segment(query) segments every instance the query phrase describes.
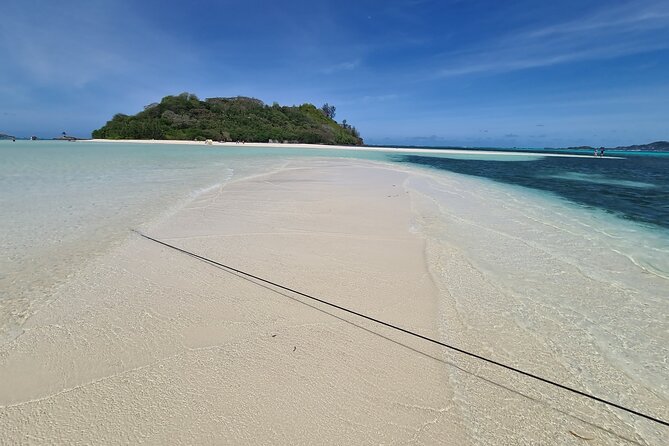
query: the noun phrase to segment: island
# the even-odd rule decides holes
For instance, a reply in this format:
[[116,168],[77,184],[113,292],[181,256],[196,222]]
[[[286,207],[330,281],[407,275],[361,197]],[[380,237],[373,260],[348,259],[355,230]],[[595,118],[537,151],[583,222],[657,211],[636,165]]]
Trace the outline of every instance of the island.
[[241,96],[225,98],[209,98],[202,100],[192,93],[183,93],[175,96],[166,96],[160,102],[145,106],[144,110],[134,115],[117,114],[101,128],[92,132],[92,138],[99,139],[195,140],[297,143],[341,145],[362,145],[363,141],[357,129],[343,120],[341,124],[334,120],[336,107],[326,103],[320,108],[308,103],[297,106],[282,106],[277,103],[266,105],[259,99]]

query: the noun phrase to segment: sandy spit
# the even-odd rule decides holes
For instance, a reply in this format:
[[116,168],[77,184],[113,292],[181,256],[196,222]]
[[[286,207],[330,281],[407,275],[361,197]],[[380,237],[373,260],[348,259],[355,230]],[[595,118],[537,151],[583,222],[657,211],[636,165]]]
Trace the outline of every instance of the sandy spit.
[[[277,144],[249,142],[244,144],[233,142],[212,142],[211,147],[232,147],[241,148],[245,147],[268,148],[281,148],[286,149],[293,148],[333,150],[332,149],[354,151],[372,151],[394,153],[422,153],[450,155],[469,155],[476,154],[481,155],[512,156],[536,156],[557,157],[580,158],[599,158],[592,155],[584,154],[565,154],[530,152],[498,151],[450,149],[409,148],[389,147],[346,146],[313,144]],[[199,141],[169,140],[120,140],[92,139],[86,141],[105,143],[123,143],[156,144],[199,145],[205,145],[205,142]],[[606,156],[603,158],[618,158],[616,157]]]

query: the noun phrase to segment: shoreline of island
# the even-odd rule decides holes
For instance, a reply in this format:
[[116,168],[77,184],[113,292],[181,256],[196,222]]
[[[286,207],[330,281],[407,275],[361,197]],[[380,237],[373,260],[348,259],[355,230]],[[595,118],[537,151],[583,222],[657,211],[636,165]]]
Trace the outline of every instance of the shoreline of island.
[[509,157],[518,156],[555,157],[570,158],[595,158],[622,159],[615,156],[597,156],[585,154],[549,153],[526,151],[475,149],[477,150],[443,148],[445,149],[413,148],[374,146],[353,146],[337,145],[290,143],[231,142],[203,141],[169,140],[108,139],[90,139],[85,142],[102,143],[152,144],[200,146],[217,147],[229,147],[242,148],[246,147],[259,148],[311,149],[330,150],[365,151],[405,154],[413,154],[472,155],[509,156]]

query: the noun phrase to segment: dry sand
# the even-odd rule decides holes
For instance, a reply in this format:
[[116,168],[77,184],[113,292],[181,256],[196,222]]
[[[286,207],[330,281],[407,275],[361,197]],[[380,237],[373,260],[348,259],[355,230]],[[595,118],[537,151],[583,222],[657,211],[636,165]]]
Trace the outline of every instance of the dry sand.
[[[0,443],[290,444],[628,444],[625,440],[578,420],[588,418],[588,409],[565,410],[559,398],[523,381],[360,319],[253,282],[134,235],[124,246],[95,261],[58,289],[53,303],[26,322],[24,334],[0,349]],[[347,160],[294,161],[282,170],[237,181],[199,198],[174,216],[150,229],[150,235],[194,252],[435,338],[442,336],[441,315],[458,310],[442,298],[427,266],[425,240],[414,231],[416,197],[405,186],[412,173],[369,162]],[[467,336],[457,340],[467,345]]]

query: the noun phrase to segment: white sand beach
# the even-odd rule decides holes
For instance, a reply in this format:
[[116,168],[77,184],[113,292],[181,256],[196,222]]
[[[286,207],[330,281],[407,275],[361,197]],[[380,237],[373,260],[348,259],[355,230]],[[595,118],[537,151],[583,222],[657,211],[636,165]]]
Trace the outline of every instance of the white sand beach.
[[[94,260],[55,290],[52,303],[26,321],[22,334],[0,348],[0,444],[146,443],[151,444],[561,444],[663,444],[667,429],[454,353],[345,313],[234,274],[132,234],[125,244]],[[667,282],[649,274],[639,286],[637,271],[619,274],[621,259],[609,256],[592,270],[578,269],[574,258],[599,254],[599,242],[582,238],[579,227],[559,206],[551,209],[527,206],[521,191],[487,188],[485,182],[456,175],[433,177],[424,170],[367,161],[314,159],[291,161],[278,170],[236,180],[198,197],[175,214],[145,230],[150,235],[182,248],[400,326],[669,419],[665,369],[652,365],[667,352],[666,301],[653,297]],[[541,219],[554,214],[563,216],[563,227]],[[572,250],[565,249],[565,240],[576,240]],[[627,358],[623,344],[638,356]]]

